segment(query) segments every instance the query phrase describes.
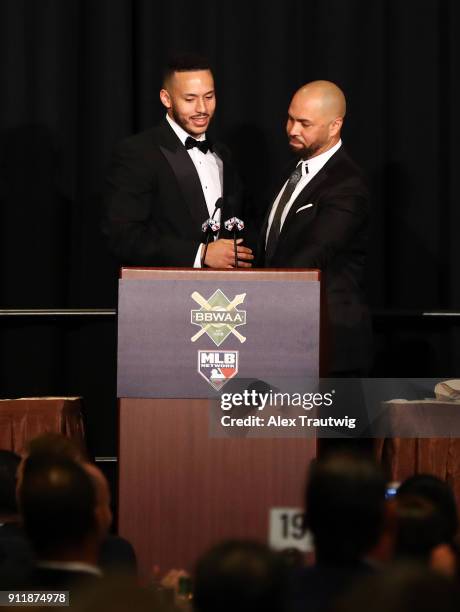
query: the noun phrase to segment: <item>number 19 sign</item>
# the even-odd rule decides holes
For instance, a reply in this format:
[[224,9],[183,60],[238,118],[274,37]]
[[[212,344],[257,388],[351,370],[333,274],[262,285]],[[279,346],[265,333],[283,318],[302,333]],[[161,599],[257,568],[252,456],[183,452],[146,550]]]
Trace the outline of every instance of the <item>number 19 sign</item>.
[[305,553],[313,551],[313,544],[310,532],[304,529],[304,514],[302,508],[285,507],[271,508],[269,512],[269,544],[272,549],[279,550],[295,548]]

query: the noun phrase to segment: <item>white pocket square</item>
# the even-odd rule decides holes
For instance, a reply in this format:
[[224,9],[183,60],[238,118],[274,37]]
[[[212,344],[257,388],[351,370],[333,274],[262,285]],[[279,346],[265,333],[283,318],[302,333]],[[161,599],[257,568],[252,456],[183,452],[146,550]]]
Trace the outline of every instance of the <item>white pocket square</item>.
[[296,214],[301,211],[307,208],[313,207],[315,205],[312,203],[308,203],[310,204],[307,204],[299,208],[296,212]]

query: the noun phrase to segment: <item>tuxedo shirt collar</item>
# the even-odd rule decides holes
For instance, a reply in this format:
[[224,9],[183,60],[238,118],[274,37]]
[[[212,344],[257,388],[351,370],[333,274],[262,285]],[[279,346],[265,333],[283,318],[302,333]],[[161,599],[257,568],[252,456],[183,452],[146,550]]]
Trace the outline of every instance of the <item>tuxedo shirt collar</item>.
[[316,175],[333,155],[338,151],[342,144],[341,138],[333,147],[322,153],[307,160],[301,160],[307,163],[308,167],[308,172],[310,180]]

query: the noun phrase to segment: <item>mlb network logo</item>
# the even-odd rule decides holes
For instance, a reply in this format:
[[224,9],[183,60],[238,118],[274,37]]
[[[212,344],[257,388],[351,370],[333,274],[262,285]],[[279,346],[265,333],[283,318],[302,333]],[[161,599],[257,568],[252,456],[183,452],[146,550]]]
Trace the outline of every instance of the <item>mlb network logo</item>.
[[238,373],[238,351],[200,351],[198,353],[198,372],[217,392],[231,379]]

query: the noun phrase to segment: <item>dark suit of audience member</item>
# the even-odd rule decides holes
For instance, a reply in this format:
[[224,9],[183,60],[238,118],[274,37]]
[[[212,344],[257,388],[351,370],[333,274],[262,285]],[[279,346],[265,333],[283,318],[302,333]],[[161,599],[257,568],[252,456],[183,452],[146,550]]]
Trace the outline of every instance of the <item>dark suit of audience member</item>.
[[294,575],[290,595],[290,609],[296,612],[319,612],[326,609],[357,580],[373,572],[373,566],[366,560],[366,556],[376,544],[383,526],[385,502],[385,480],[379,468],[369,459],[363,456],[337,452],[320,459],[312,466],[307,484],[305,501],[307,526],[311,531],[314,538],[316,562],[314,566],[297,571]]
[[370,576],[355,586],[353,590],[346,594],[334,608],[334,612],[457,612],[460,607],[460,590],[457,582],[429,570],[423,566],[411,564],[397,564],[383,571]]
[[20,517],[17,505],[16,494],[16,475],[21,459],[16,453],[6,450],[0,450],[0,589],[6,589],[21,575],[31,569],[33,556],[29,544],[24,535],[20,522]]
[[[0,584],[7,588],[18,582],[23,582],[26,576],[30,574],[36,560],[36,556],[29,541],[26,537],[21,524],[11,524],[0,526]],[[117,535],[108,534],[101,544],[97,565],[105,576],[112,573],[137,576],[137,558],[133,547],[129,541]]]
[[30,545],[24,534],[20,525],[11,523],[0,526],[0,590],[4,590],[13,586],[32,570],[34,562],[34,555]]
[[123,573],[137,575],[137,559],[135,551],[131,543],[124,538],[117,535],[110,534],[102,541],[98,563],[99,567],[103,570],[104,574],[109,573]]
[[82,570],[77,568],[73,569],[62,567],[60,563],[57,563],[55,568],[41,566],[40,561],[28,575],[26,578],[25,588],[29,588],[46,590],[53,589],[65,591],[70,591],[71,595],[82,590],[90,588],[100,580],[102,575],[101,573],[92,573],[86,568]]
[[282,612],[284,605],[286,580],[285,565],[280,557],[260,543],[248,541],[228,541],[217,545],[199,559],[195,569],[193,607],[196,612]]
[[[48,432],[29,440],[26,446],[27,457],[49,457],[66,458],[81,464],[91,478],[96,492],[96,499],[100,514],[104,517],[107,529],[111,526],[112,516],[110,506],[110,492],[107,480],[100,469],[86,460],[86,455],[79,446],[71,438],[52,432]],[[101,543],[98,565],[105,573],[122,573],[134,575],[137,573],[137,561],[135,552],[131,543],[124,538],[109,533]],[[21,527],[17,524],[16,531],[18,536],[22,538],[23,545],[29,548],[29,558],[35,557]],[[14,481],[11,495],[15,498],[16,486]],[[22,463],[25,465],[27,459]]]

